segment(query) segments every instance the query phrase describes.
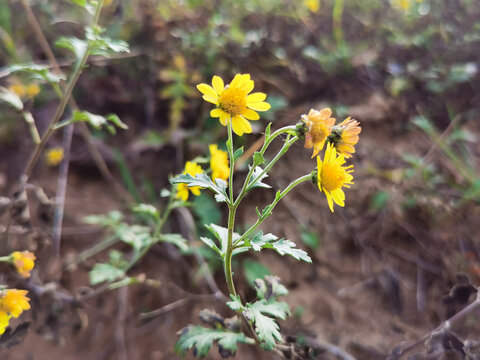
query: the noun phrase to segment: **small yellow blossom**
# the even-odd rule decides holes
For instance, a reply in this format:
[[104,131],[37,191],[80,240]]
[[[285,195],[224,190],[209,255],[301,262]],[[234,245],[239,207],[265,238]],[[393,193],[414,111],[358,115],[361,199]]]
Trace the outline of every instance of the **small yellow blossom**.
[[310,11],[315,13],[319,11],[320,7],[320,0],[304,0],[304,4]]
[[26,90],[26,94],[29,98],[33,98],[37,96],[40,92],[40,88],[38,84],[34,83],[30,83],[32,84],[27,85]]
[[212,180],[219,178],[226,181],[229,178],[230,172],[228,156],[227,152],[218,149],[218,147],[216,144],[209,145],[210,154],[211,154],[210,166],[212,170]]
[[11,254],[12,260],[13,258],[13,263],[18,272],[22,277],[26,278],[30,277],[30,272],[34,267],[34,261],[36,258],[34,254],[28,251],[18,252],[20,251],[16,251]]
[[40,92],[40,88],[38,84],[34,83],[31,83],[27,85],[25,85],[19,82],[15,81],[9,86],[9,90],[16,94],[18,96],[22,98],[26,98],[27,97],[32,99],[37,96]]
[[23,84],[19,83],[14,83],[8,87],[9,90],[14,93],[19,97],[21,98],[25,97],[27,92],[25,87]]
[[29,298],[27,297],[28,291],[24,290],[10,289],[0,291],[0,313],[6,313],[16,318],[20,316],[23,311],[30,309]]
[[[178,184],[176,197],[184,201],[187,201],[189,196],[189,189],[195,196],[199,196],[201,187],[196,186],[194,187],[188,187],[186,183]],[[198,174],[201,174],[203,171],[201,167],[195,162],[188,161],[185,165],[185,169],[183,174],[188,174],[194,177]]]
[[335,118],[331,118],[332,111],[328,107],[319,111],[311,109],[308,115],[302,115],[302,120],[306,125],[308,129],[305,135],[305,148],[313,148],[312,158],[316,156],[323,148],[327,137],[331,134],[332,128],[335,122]]
[[46,161],[49,166],[57,166],[64,158],[64,153],[63,148],[59,147],[53,147],[55,148],[51,148],[46,151],[45,156]]
[[237,74],[229,85],[225,86],[223,79],[218,76],[214,76],[212,80],[212,86],[204,83],[197,85],[197,89],[203,94],[203,99],[208,102],[212,103],[218,107],[209,112],[212,117],[218,117],[221,124],[225,127],[231,120],[233,131],[240,136],[246,133],[252,133],[252,127],[248,120],[258,120],[260,117],[256,111],[267,111],[271,105],[264,101],[266,98],[266,94],[259,92],[248,95],[254,89],[254,82],[250,78],[250,74]]
[[[409,11],[412,6],[412,5],[414,2],[414,0],[392,0],[392,2],[393,6],[399,8],[404,11],[406,12]],[[422,1],[424,0],[415,0],[415,2],[420,3],[424,2]]]
[[7,312],[1,311],[0,312],[0,335],[2,335],[5,331],[9,324],[9,323],[11,316],[6,313]]
[[341,123],[337,125],[332,128],[332,132],[328,139],[332,142],[336,149],[339,154],[343,155],[347,158],[350,158],[352,153],[355,153],[355,146],[359,139],[358,135],[361,131],[360,123],[356,120],[349,117]]
[[353,176],[349,174],[353,172],[353,165],[344,167],[342,166],[345,162],[345,157],[342,155],[338,155],[333,144],[329,143],[325,152],[324,161],[321,161],[319,156],[317,156],[317,183],[319,190],[325,193],[330,210],[334,213],[333,202],[342,207],[344,206],[345,195],[342,189],[342,187],[350,188],[349,184],[353,184]]

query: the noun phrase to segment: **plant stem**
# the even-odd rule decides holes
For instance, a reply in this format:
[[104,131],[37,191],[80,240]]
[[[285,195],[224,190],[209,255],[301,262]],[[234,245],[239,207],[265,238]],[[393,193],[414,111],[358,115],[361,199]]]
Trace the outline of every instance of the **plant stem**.
[[228,124],[228,138],[227,145],[230,163],[229,186],[229,191],[230,201],[228,204],[229,211],[228,220],[228,224],[227,247],[224,259],[224,268],[226,280],[229,291],[230,294],[236,296],[235,286],[233,281],[232,266],[233,240],[233,235],[235,220],[236,211],[238,204],[234,204],[233,199],[233,174],[234,164],[233,145],[232,122],[231,118]]
[[257,220],[240,238],[235,241],[234,246],[238,244],[243,240],[249,236],[270,214],[281,199],[286,195],[295,187],[303,182],[311,180],[312,174],[307,174],[292,182],[281,192],[276,196],[273,202],[269,205],[270,207],[268,214],[260,216]]

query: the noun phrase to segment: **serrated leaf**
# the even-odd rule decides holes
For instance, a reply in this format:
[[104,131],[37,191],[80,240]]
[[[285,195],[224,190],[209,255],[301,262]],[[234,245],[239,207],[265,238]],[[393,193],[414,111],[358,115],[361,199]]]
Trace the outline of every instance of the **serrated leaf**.
[[14,93],[6,88],[0,86],[0,101],[1,101],[11,106],[17,110],[22,110],[23,108],[23,103],[19,96]]
[[125,276],[125,272],[123,270],[116,267],[110,264],[106,263],[95,264],[95,265],[91,271],[89,272],[90,282],[91,285],[96,285],[103,282],[112,282],[121,278]]
[[252,175],[248,184],[247,187],[248,190],[255,188],[271,188],[271,186],[262,182],[262,180],[268,177],[268,176],[267,172],[260,176],[263,170],[261,167],[257,166],[253,171]]
[[165,242],[167,242],[173,244],[178,247],[181,251],[187,251],[188,249],[188,241],[183,237],[179,234],[173,233],[169,234],[162,234],[159,236],[159,240]]
[[117,115],[113,114],[110,114],[105,117],[100,115],[93,114],[87,111],[74,111],[71,122],[88,122],[92,126],[97,129],[101,129],[102,127],[106,127],[111,133],[115,134],[115,129],[110,123],[114,124],[114,125],[123,129],[128,129],[127,125],[120,121]]
[[286,254],[292,256],[297,260],[301,260],[311,264],[312,260],[304,250],[295,248],[296,244],[289,240],[281,239],[277,241],[270,244],[272,249],[278,252],[282,256]]
[[235,296],[231,294],[230,293],[230,297],[232,301],[228,301],[226,304],[231,310],[235,311],[239,311],[244,309],[245,308],[242,303],[239,296]]
[[285,286],[281,285],[279,277],[275,276],[265,276],[264,279],[256,279],[254,283],[255,288],[257,293],[257,297],[260,299],[264,299],[268,300],[272,298],[276,298],[280,296],[287,295],[288,291]]
[[85,223],[93,225],[98,225],[106,227],[115,227],[119,225],[123,219],[124,217],[122,213],[120,211],[114,210],[105,215],[104,214],[98,215],[92,215],[86,216],[83,220]]
[[235,151],[233,156],[234,162],[240,157],[243,155],[244,151],[244,147],[242,145],[242,147],[238,149]]
[[134,250],[138,252],[143,249],[155,243],[155,241],[152,237],[150,233],[150,229],[146,226],[134,225],[128,225],[124,224],[124,226],[120,226],[115,229],[116,233],[120,240],[130,245]]
[[92,55],[98,55],[102,56],[107,57],[115,53],[130,53],[129,44],[122,40],[115,40],[108,37],[102,35],[103,29],[98,28],[94,28],[87,26],[85,29],[85,36],[89,43]]
[[278,324],[271,317],[264,315],[256,308],[251,308],[252,304],[247,304],[248,309],[244,311],[245,317],[254,323],[255,327],[255,332],[257,333],[258,339],[262,342],[261,347],[265,350],[271,350],[275,347],[276,341],[282,341],[282,337],[280,333]]
[[278,302],[274,300],[273,301],[269,301],[262,299],[250,305],[249,308],[254,308],[264,314],[272,316],[284,320],[290,315],[290,311],[287,303],[283,302]]
[[266,161],[265,160],[263,156],[260,152],[255,152],[253,158],[253,162],[255,166],[257,166],[262,164]]
[[228,198],[226,192],[226,183],[220,179],[216,179],[216,184],[213,183],[209,176],[203,173],[197,174],[194,178],[191,174],[182,174],[175,177],[170,180],[171,184],[176,184],[185,183],[189,187],[193,187],[198,186],[202,188],[206,188],[214,191],[217,202],[227,202]]
[[201,326],[194,326],[190,325],[180,331],[180,337],[175,346],[175,350],[180,356],[185,356],[188,350],[192,348],[196,357],[205,357],[209,352],[215,341],[218,341],[218,345],[222,348],[230,351],[232,355],[237,351],[237,342],[244,343],[250,343],[251,339],[247,338],[243,333],[237,333],[229,331],[225,329],[215,329],[205,328]]
[[88,46],[88,45],[87,41],[74,37],[61,37],[55,41],[55,45],[60,48],[63,48],[71,51],[74,55],[77,60],[81,59],[84,55],[87,50]]
[[254,238],[250,240],[250,244],[253,250],[256,251],[260,251],[264,245],[270,242],[278,239],[278,237],[270,233],[264,235],[262,231],[260,231],[260,232],[256,234]]

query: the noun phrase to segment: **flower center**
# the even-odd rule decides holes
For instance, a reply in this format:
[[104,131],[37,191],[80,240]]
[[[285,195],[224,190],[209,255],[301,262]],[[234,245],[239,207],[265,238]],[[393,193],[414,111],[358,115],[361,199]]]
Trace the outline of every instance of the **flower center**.
[[232,116],[240,115],[244,112],[247,106],[246,93],[238,88],[234,88],[228,87],[223,92],[219,99],[220,107],[226,112]]
[[321,184],[324,189],[330,192],[339,188],[343,185],[346,179],[345,174],[345,169],[330,163],[324,163],[321,176]]
[[329,129],[324,123],[316,123],[318,124],[313,124],[310,129],[309,133],[312,137],[313,142],[315,143],[323,141],[326,137],[330,134]]

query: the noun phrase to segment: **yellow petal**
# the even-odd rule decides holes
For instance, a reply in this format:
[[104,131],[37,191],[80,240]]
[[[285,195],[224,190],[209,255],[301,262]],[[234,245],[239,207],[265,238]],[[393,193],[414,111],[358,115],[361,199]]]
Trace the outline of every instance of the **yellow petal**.
[[224,111],[218,108],[214,109],[210,111],[210,116],[213,117],[221,117],[223,115]]
[[248,106],[251,109],[257,111],[266,111],[270,109],[271,105],[265,102],[257,102],[255,103],[249,103]]
[[265,93],[257,92],[247,96],[247,106],[251,103],[261,102],[265,100],[267,96]]
[[344,201],[345,197],[344,193],[341,189],[337,189],[331,192],[331,194],[333,199],[335,203],[342,207],[344,207]]
[[333,202],[332,195],[329,193],[331,192],[325,191],[325,193],[329,207],[332,213],[334,212],[333,206]]
[[215,90],[218,96],[220,96],[224,89],[224,82],[222,78],[218,76],[215,75],[212,80],[213,89]]
[[251,133],[252,129],[250,123],[242,117],[238,115],[232,119],[232,124],[233,130],[238,136],[242,136],[244,132],[245,133]]
[[230,115],[224,111],[222,110],[221,109],[221,114],[219,120],[222,125],[225,126],[227,125],[230,118]]
[[260,119],[260,117],[258,113],[254,111],[249,109],[245,109],[242,113],[241,115],[245,117],[246,119],[251,120],[256,120]]
[[210,98],[218,98],[218,96],[214,89],[210,85],[203,83],[197,85],[197,89],[203,94]]

